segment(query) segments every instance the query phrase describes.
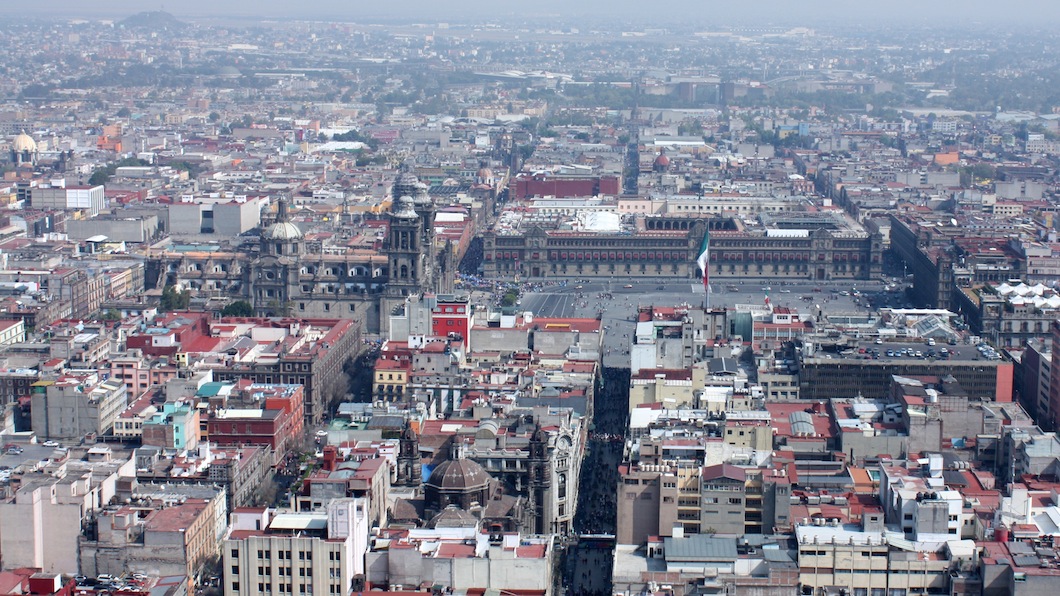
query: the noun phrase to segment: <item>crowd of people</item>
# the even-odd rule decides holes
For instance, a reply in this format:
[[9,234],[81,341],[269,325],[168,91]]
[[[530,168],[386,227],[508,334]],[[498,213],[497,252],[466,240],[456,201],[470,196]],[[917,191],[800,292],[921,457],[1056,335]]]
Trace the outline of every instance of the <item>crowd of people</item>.
[[[616,529],[618,468],[624,456],[626,428],[628,417],[628,396],[626,391],[629,381],[629,369],[604,368],[604,381],[596,395],[592,417],[593,426],[589,436],[579,484],[579,507],[574,527],[578,534],[614,534]],[[582,596],[610,593],[611,549],[598,549],[598,543],[591,541],[580,541],[573,554],[574,558],[567,585],[567,593]]]

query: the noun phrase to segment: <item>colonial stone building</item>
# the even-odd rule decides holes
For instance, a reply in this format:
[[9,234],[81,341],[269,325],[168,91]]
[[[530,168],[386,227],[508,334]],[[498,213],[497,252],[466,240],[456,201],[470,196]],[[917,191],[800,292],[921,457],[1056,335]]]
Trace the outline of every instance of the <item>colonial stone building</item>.
[[[420,525],[434,526],[436,516],[455,508],[473,514],[497,530],[542,534],[571,532],[576,509],[578,478],[582,456],[580,419],[556,412],[542,416],[531,426],[528,419],[484,419],[471,437],[463,434],[454,435],[448,443],[447,457],[433,467],[423,484],[423,499],[398,500],[390,518]],[[409,427],[402,434],[398,460],[396,485],[412,487],[419,485],[419,440]]]
[[318,239],[307,239],[301,228],[291,220],[286,198],[279,199],[275,222],[263,228],[258,245],[248,252],[241,247],[207,250],[201,247],[191,250],[175,247],[153,256],[148,262],[147,287],[159,288],[172,284],[195,290],[200,296],[241,298],[251,301],[258,316],[281,316],[347,318],[361,321],[369,333],[385,331],[391,309],[411,294],[425,291],[450,292],[456,269],[456,253],[450,242],[438,247],[434,233],[435,206],[422,183],[406,171],[396,179],[392,192],[394,199],[391,212],[384,215],[387,232],[381,251],[331,246]]
[[673,277],[698,279],[701,274],[696,263],[705,233],[710,230],[710,278],[721,279],[860,280],[880,276],[883,239],[880,234],[867,231],[841,214],[792,212],[760,215],[757,223],[735,217],[712,217],[625,215],[620,229],[604,231],[549,228],[537,222],[525,229],[492,230],[484,234],[484,273],[488,277],[557,278],[569,277],[588,278]]

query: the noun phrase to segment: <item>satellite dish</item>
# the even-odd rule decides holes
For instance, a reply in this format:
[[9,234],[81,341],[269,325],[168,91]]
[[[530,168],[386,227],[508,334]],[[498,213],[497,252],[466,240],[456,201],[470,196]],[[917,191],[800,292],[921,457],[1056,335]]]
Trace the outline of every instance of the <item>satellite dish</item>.
[[953,225],[955,227],[959,224],[955,218],[951,218],[951,225]]

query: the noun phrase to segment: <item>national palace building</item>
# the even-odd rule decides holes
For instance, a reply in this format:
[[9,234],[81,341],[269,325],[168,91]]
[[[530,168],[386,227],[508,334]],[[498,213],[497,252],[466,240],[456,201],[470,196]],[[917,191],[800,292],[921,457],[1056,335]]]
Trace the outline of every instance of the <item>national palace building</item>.
[[717,213],[675,214],[621,213],[602,209],[594,202],[588,210],[520,207],[505,211],[492,229],[483,234],[485,277],[556,278],[671,277],[700,278],[696,261],[705,232],[710,231],[710,276],[712,280],[756,278],[802,280],[866,280],[881,275],[882,235],[869,232],[839,210],[774,211],[737,215]]

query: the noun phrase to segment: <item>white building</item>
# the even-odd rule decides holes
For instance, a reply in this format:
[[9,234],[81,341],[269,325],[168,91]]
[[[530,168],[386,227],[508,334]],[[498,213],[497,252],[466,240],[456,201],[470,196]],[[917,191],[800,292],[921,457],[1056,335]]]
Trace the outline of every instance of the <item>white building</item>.
[[271,509],[243,509],[233,513],[222,551],[224,578],[224,593],[232,596],[291,594],[346,595],[354,577],[365,573],[364,560],[368,545],[369,519],[369,501],[363,498],[343,498],[332,500],[323,511],[301,512],[281,512]]
[[13,569],[23,567],[37,568],[46,573],[74,574],[80,570],[78,549],[84,521],[90,512],[113,499],[118,476],[134,476],[132,461],[95,463],[52,461],[41,471],[23,475],[22,482],[13,495],[0,501],[0,553],[5,567]]
[[51,185],[31,188],[30,205],[35,208],[44,209],[73,210],[82,210],[93,216],[97,215],[107,207],[104,189],[103,185],[91,186],[66,186],[64,181],[53,181]]

